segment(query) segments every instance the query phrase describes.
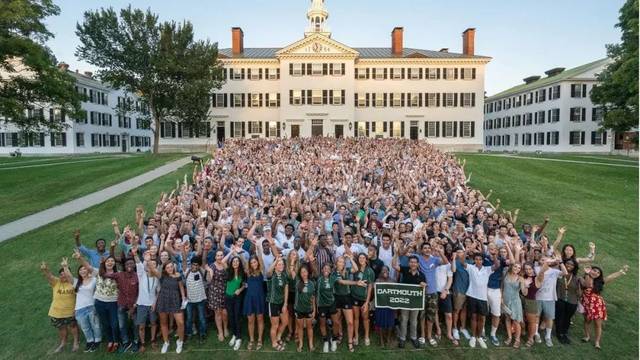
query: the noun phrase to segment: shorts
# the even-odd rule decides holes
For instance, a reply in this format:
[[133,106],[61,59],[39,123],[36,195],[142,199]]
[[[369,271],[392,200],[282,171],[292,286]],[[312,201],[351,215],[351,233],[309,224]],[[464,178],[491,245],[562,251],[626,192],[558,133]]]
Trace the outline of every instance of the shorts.
[[303,312],[295,311],[295,318],[298,319],[311,319],[312,312]]
[[343,309],[345,310],[352,309],[353,305],[353,301],[351,295],[337,295],[336,293],[335,297],[336,301],[336,308],[339,309]]
[[282,313],[283,304],[278,304],[268,303],[268,308],[269,316],[272,317],[279,317]]
[[333,305],[327,306],[319,306],[318,309],[318,313],[319,317],[327,319],[328,318],[337,313],[335,302]]
[[156,323],[157,319],[157,313],[152,310],[151,306],[138,305],[136,310],[135,323],[138,326],[143,326],[147,324],[147,322],[152,323],[150,324]]
[[487,316],[488,312],[488,310],[487,301],[477,299],[472,297],[468,297],[467,300],[467,311],[472,314],[475,314],[483,316]]
[[538,310],[538,314],[540,317],[543,313],[544,314],[544,318],[548,320],[554,320],[555,318],[555,301],[553,301],[537,300],[538,306],[539,306]]
[[448,293],[444,300],[441,297],[439,292],[438,294],[438,311],[441,313],[447,314],[451,314],[453,309],[452,300],[452,295]]
[[462,293],[453,293],[453,307],[455,310],[459,310],[463,309],[466,303],[466,294]]
[[50,317],[50,321],[52,325],[53,326],[57,329],[58,329],[64,326],[75,324],[76,322],[75,318],[73,317],[60,318]]
[[425,303],[423,311],[421,311],[420,318],[422,320],[427,320],[431,322],[436,322],[436,316],[438,308],[438,296],[437,292],[432,294],[425,294]]
[[524,310],[525,314],[530,314],[535,315],[537,316],[539,312],[539,308],[538,301],[534,299],[532,299],[524,298]]
[[355,307],[361,307],[363,306],[365,302],[364,300],[360,300],[352,297],[352,305]]
[[501,289],[493,289],[489,288],[487,292],[487,300],[490,312],[492,316],[499,317],[501,316],[501,308],[502,298]]

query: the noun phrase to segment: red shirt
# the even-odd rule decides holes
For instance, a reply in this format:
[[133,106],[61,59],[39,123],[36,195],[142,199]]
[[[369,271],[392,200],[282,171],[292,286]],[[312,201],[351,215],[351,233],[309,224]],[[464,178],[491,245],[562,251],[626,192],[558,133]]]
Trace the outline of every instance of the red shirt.
[[111,276],[116,282],[118,289],[118,293],[117,304],[122,307],[131,308],[135,305],[138,295],[138,277],[135,271],[130,273],[124,271],[122,272],[117,272]]

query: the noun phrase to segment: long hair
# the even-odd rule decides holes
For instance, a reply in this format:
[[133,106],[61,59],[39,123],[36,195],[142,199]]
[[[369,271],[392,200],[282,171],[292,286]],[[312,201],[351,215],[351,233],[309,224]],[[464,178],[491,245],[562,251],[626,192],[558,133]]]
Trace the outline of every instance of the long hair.
[[594,270],[598,270],[600,274],[598,277],[593,279],[593,292],[597,294],[599,294],[603,291],[604,285],[604,277],[603,272],[601,268],[596,266],[592,266],[591,269]]
[[[262,274],[262,268],[261,263],[258,258],[257,255],[254,255],[250,257],[248,264],[248,268],[247,270],[250,276],[258,276]],[[251,267],[251,263],[254,259],[258,264],[257,269],[254,270],[252,266]]]
[[[571,244],[565,244],[562,248],[561,254],[562,260],[566,261],[567,260],[572,260],[576,263],[576,267],[577,267],[576,254],[575,247]],[[573,255],[570,257],[565,257],[565,251],[567,248],[571,248],[573,251]]]
[[74,290],[77,293],[84,280],[84,279],[80,274],[80,269],[84,267],[83,266],[79,266],[77,270],[77,281]]
[[298,279],[297,288],[298,292],[302,292],[304,287],[304,282],[301,275],[302,270],[305,269],[307,270],[307,280],[310,281],[310,272],[308,267],[306,264],[302,264],[299,268],[297,272],[298,274]]
[[117,260],[112,256],[110,255],[107,257],[102,261],[101,262],[99,268],[99,275],[100,277],[104,277],[104,274],[106,274],[106,261],[109,259],[113,259],[115,263],[113,268],[113,272],[118,272],[117,265]]
[[234,279],[236,276],[235,271],[233,268],[233,261],[237,259],[239,263],[238,270],[238,276],[242,278],[244,281],[245,275],[244,266],[242,261],[239,256],[233,256],[229,261],[229,263],[227,269],[227,279],[228,281]]

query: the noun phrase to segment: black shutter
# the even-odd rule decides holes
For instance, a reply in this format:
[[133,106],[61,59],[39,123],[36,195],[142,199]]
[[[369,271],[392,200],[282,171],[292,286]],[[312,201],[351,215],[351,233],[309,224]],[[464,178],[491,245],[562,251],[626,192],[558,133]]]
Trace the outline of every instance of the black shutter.
[[280,68],[277,68],[276,71],[276,78],[279,79],[280,79]]
[[586,119],[586,108],[583,107],[582,110],[582,114],[581,121],[583,121],[583,123]]
[[[50,135],[50,143],[51,147],[54,147],[55,145],[55,138],[54,140],[55,133],[51,132]],[[15,143],[14,141],[14,145],[15,147]]]
[[471,102],[472,107],[475,107],[475,103],[476,95],[475,93],[472,93],[472,97]]
[[575,97],[575,84],[572,84],[571,87],[571,97]]
[[384,68],[384,77],[382,78],[387,79],[388,77],[388,69],[386,68]]
[[[375,107],[376,103],[376,93],[372,93],[371,96],[372,100],[371,101],[371,106]],[[368,92],[367,95],[369,95]],[[368,103],[367,105],[369,105]]]
[[583,131],[582,130],[581,135],[580,143],[583,145],[585,144],[585,132]]
[[366,132],[365,130],[366,137],[369,137],[370,130],[370,126],[369,122],[365,122],[365,128]]
[[345,67],[346,69],[345,63],[341,63],[341,74],[344,75],[345,73]]
[[436,93],[436,106],[439,107],[440,107],[440,95],[441,95],[440,93]]
[[354,138],[355,137],[359,134],[357,134],[358,128],[358,123],[356,120],[354,123],[353,134]]
[[333,71],[334,65],[335,64],[331,63],[329,65],[329,74],[332,75],[333,75]]
[[458,99],[459,93],[453,93],[454,97],[454,107],[457,107],[458,105]]
[[405,122],[403,121],[400,122],[401,126],[401,138],[404,138],[405,136]]
[[607,139],[607,133],[608,132],[604,131],[602,133],[602,144],[605,145],[606,145]]
[[241,70],[241,79],[243,79],[244,81],[245,77],[245,70],[243,67]]
[[596,131],[592,131],[591,134],[591,143],[592,145],[595,144]]
[[[436,70],[437,75],[436,78],[439,79],[441,78],[441,70],[442,69],[438,68]],[[444,79],[444,76],[443,77]]]
[[259,79],[261,80],[263,77],[263,69],[261,68],[259,68]]
[[383,132],[387,132],[388,130],[388,123],[389,122],[385,121],[383,123]]
[[472,79],[476,79],[476,68],[472,68]]
[[[365,103],[366,107],[369,107],[370,105],[370,95],[371,94],[367,93],[365,95]],[[375,95],[374,93],[373,95]]]
[[264,127],[262,122],[260,122],[260,130],[261,134],[264,128],[265,137],[269,137],[268,136],[269,129],[268,122],[264,121]]
[[301,66],[301,75],[305,75],[306,73],[306,63],[302,63]]
[[161,122],[160,125],[160,133],[161,131],[160,137],[163,138],[165,137],[165,125],[164,127],[165,122]]
[[386,107],[387,107],[387,99],[388,95],[389,94],[385,93],[383,95],[383,103],[384,101],[383,106]]
[[276,106],[278,107],[282,106],[280,104],[280,100],[281,98],[280,93],[277,93],[277,98],[276,96],[277,102]]
[[289,90],[289,104],[292,105],[293,103],[293,90]]
[[307,75],[311,75],[312,73],[312,65],[311,63],[307,63]]
[[464,123],[463,121],[459,121],[458,123],[459,129],[459,133],[461,138],[463,135],[463,123]]
[[279,122],[276,123],[277,129],[277,137],[280,138],[281,136],[281,123]]
[[67,146],[67,136],[66,132],[62,132],[61,134],[62,140],[62,146],[65,147]]
[[307,104],[310,105],[313,103],[312,98],[312,90],[307,90]]
[[418,105],[419,107],[423,107],[423,93],[418,93]]
[[401,93],[401,107],[404,107],[405,105],[405,93]]
[[425,107],[429,107],[429,93],[424,93],[424,101]]
[[583,98],[587,96],[587,86],[588,85],[584,84],[582,86],[582,96]]
[[376,122],[374,121],[375,122],[371,122],[371,133],[372,131],[375,135],[376,129]]
[[457,123],[459,122],[455,121],[453,123],[453,137],[457,137]]
[[323,75],[328,75],[328,65],[327,63],[323,63]]
[[246,134],[246,130],[245,123],[244,121],[242,122],[241,123],[241,134],[242,138],[245,138]]
[[259,95],[259,106],[262,107],[263,105],[263,95],[261,92]]
[[596,121],[596,109],[598,108],[593,107],[592,109],[592,113],[591,115],[592,119],[590,120],[595,121]]
[[289,66],[289,74],[290,76],[293,75],[293,63],[290,63]]
[[[374,80],[376,76],[376,68],[372,68],[371,71],[371,76]],[[369,77],[369,73],[367,70],[367,80]],[[369,70],[369,68],[366,69]]]
[[[460,70],[460,79],[463,80],[465,79],[464,75],[465,71],[464,70],[466,69],[462,68]],[[456,72],[457,74],[457,70],[456,68]]]
[[246,96],[247,94],[247,107],[252,107],[252,100],[251,93],[247,93]]
[[393,122],[389,122],[389,127],[388,125],[389,131],[389,137],[392,137],[393,133]]
[[472,138],[475,137],[475,123],[473,120],[471,123],[471,136]]
[[247,70],[247,78],[250,79],[251,79],[251,76],[252,70],[253,69],[249,68]]
[[423,68],[421,68],[423,67],[419,68],[419,79],[423,79]]
[[[366,79],[369,79],[370,77],[370,69],[368,68],[366,68]],[[374,76],[375,74],[375,68],[374,70]]]
[[436,127],[435,125],[436,131],[436,137],[439,137],[440,135],[440,126],[439,122],[436,122]]
[[358,107],[358,93],[355,93],[354,96],[354,107]]
[[[448,69],[444,68],[442,70],[442,79],[445,79],[446,81],[447,77],[447,72],[446,70]],[[438,71],[440,70],[439,68]]]
[[211,107],[215,108],[217,107],[216,104],[216,96],[217,96],[216,94],[212,94],[211,97],[212,101],[211,102]]
[[322,90],[322,103],[325,105],[329,104],[328,103],[328,90]]
[[342,89],[344,90],[341,90],[341,105],[345,105],[346,97],[346,90]]
[[405,68],[402,68],[401,71],[401,78],[404,79],[405,79]]
[[171,136],[172,138],[176,138],[177,133],[176,128],[176,126],[177,124],[173,122],[169,123],[171,124]]

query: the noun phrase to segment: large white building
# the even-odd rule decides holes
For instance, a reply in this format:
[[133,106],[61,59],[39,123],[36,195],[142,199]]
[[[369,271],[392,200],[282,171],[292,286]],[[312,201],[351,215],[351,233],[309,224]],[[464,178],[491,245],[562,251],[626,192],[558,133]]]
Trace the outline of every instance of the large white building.
[[546,71],[547,77],[531,76],[524,79],[525,83],[501,92],[485,99],[484,148],[490,151],[521,151],[606,153],[623,148],[623,134],[613,134],[609,131],[599,132],[599,125],[602,120],[602,109],[593,105],[589,95],[597,81],[596,77],[611,60],[604,58],[572,69],[556,68]]
[[[111,88],[94,78],[91,72],[80,73],[68,70],[68,65],[61,63],[59,67],[61,71],[66,71],[76,79],[75,90],[86,96],[86,100],[81,104],[87,115],[80,119],[72,119],[58,108],[46,106],[34,106],[33,110],[28,110],[28,116],[41,117],[66,123],[67,127],[61,132],[40,131],[27,133],[11,124],[0,121],[0,154],[8,154],[18,150],[23,154],[70,154],[132,152],[151,150],[153,136],[148,121],[144,121],[147,111],[145,106],[135,95]],[[127,112],[120,110],[125,102],[129,104]]]
[[485,65],[490,61],[489,57],[475,55],[474,48],[475,29],[470,28],[463,32],[462,53],[456,53],[443,49],[436,51],[403,47],[403,28],[398,27],[392,30],[390,47],[370,48],[354,48],[332,39],[326,23],[329,15],[322,0],[312,0],[307,16],[309,25],[301,39],[291,44],[277,48],[244,48],[244,32],[238,27],[232,28],[232,48],[219,50],[219,58],[225,69],[225,84],[212,95],[209,123],[196,131],[184,128],[180,123],[166,122],[162,124],[160,146],[162,151],[183,151],[199,149],[226,138],[291,137],[327,136],[334,137],[364,136],[369,137],[396,137],[426,140],[446,150],[474,150],[482,148],[483,140],[482,129]]

